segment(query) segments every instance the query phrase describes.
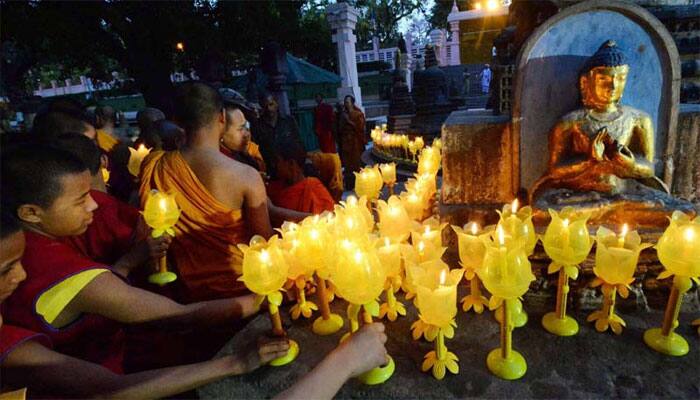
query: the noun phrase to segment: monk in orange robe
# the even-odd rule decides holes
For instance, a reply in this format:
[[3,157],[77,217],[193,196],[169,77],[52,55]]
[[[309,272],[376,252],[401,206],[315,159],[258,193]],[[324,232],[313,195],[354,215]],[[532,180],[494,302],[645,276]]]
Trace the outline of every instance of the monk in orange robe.
[[362,165],[361,157],[367,142],[365,135],[365,117],[363,113],[355,104],[355,100],[353,96],[347,95],[344,100],[344,107],[340,117],[339,133],[339,137],[341,152],[341,157],[344,169],[346,186],[352,188],[354,185],[354,176],[353,172],[359,171]]
[[176,193],[176,200],[182,212],[175,229],[175,235],[168,254],[177,269],[184,288],[181,299],[187,302],[236,296],[246,292],[244,285],[238,281],[242,259],[237,244],[246,243],[252,235],[257,234],[267,238],[273,235],[268,212],[267,196],[261,176],[255,169],[231,159],[220,152],[220,143],[227,124],[227,119],[221,98],[216,90],[202,83],[188,83],[179,87],[175,99],[176,122],[186,131],[187,144],[178,151],[151,153],[142,164],[140,193],[141,203],[145,202],[147,194],[153,189]]
[[327,211],[332,211],[334,207],[334,200],[326,188],[320,180],[314,177],[305,177],[304,172],[304,166],[306,155],[302,148],[293,142],[283,141],[275,148],[277,179],[268,185],[268,195],[274,204],[278,206],[308,213],[317,214]]

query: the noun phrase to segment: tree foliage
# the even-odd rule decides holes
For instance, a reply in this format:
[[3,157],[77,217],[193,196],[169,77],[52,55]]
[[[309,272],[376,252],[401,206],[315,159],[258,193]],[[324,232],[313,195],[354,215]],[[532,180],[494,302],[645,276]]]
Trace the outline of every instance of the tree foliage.
[[[148,103],[158,106],[168,101],[172,87],[169,77],[173,71],[189,71],[202,58],[213,53],[220,55],[228,69],[244,68],[256,62],[261,47],[270,40],[277,41],[293,54],[328,69],[335,70],[335,49],[324,11],[331,0],[260,1],[219,1],[193,0],[172,2],[102,0],[61,2],[38,0],[27,2],[0,0],[2,20],[2,81],[4,90],[13,102],[26,95],[28,87],[43,79],[64,79],[78,73],[84,73],[96,80],[109,80],[115,68],[133,78]],[[416,10],[426,11],[421,0],[348,0],[362,12],[357,28],[358,44],[371,44],[371,36],[375,33],[383,44],[393,44],[397,38],[398,21]],[[177,51],[176,44],[183,43],[184,51]]]

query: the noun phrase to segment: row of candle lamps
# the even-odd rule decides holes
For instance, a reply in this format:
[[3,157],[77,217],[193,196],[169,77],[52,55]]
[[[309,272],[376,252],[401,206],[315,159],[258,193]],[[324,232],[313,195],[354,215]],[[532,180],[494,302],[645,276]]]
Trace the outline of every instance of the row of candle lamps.
[[[409,135],[403,134],[393,134],[387,132],[386,124],[373,128],[370,134],[375,150],[376,151],[386,157],[394,158],[406,162],[416,162],[416,156],[424,149],[425,145],[424,139],[417,134],[412,141]],[[436,138],[433,142],[433,148],[439,148],[441,140]]]
[[[356,189],[359,198],[352,196],[335,207],[334,212],[310,217],[298,224],[286,222],[279,230],[281,238],[253,237],[248,245],[239,245],[243,255],[240,278],[261,302],[267,299],[274,333],[284,336],[279,310],[282,288],[296,290],[297,303],[290,310],[293,319],[312,316],[313,311],[320,310],[321,315],[313,322],[313,332],[322,335],[334,334],[344,326],[344,318],[331,312],[329,304],[336,294],[349,302],[347,317],[352,333],[378,316],[393,321],[406,314],[406,306],[397,299],[396,294],[401,289],[408,301],[413,298],[420,317],[411,327],[414,339],[424,338],[435,343],[435,349],[425,356],[422,368],[441,380],[448,372],[459,373],[458,357],[446,349],[445,338],[453,338],[457,308],[457,286],[465,276],[472,292],[461,300],[463,310],[481,313],[487,305],[501,325],[501,346],[488,354],[487,365],[491,372],[504,379],[519,379],[526,371],[526,361],[512,346],[512,330],[525,324],[528,319],[520,301],[534,279],[529,260],[537,242],[530,207],[518,209],[517,202],[503,207],[498,225],[482,229],[475,223],[451,227],[457,233],[461,268],[451,269],[441,258],[446,249],[442,244],[442,231],[446,226],[430,215],[436,191],[435,179],[440,163],[440,149],[434,145],[420,152],[418,173],[406,183],[406,191],[382,201],[378,198],[384,184],[392,191],[397,178],[394,164],[365,168],[357,174]],[[663,327],[646,331],[643,339],[653,349],[669,355],[685,355],[688,351],[688,343],[675,332],[682,296],[700,276],[700,220],[676,211],[655,248],[665,269],[658,278],[674,278]],[[578,266],[588,256],[594,241],[587,228],[588,215],[568,207],[559,212],[550,210],[551,221],[540,241],[552,261],[547,273],[559,273],[556,310],[545,315],[541,322],[547,331],[560,336],[575,335],[578,330],[578,323],[566,313],[568,282],[578,276]],[[627,296],[640,252],[651,245],[641,242],[640,234],[624,225],[619,235],[601,226],[596,234],[595,279],[591,286],[601,286],[604,297],[603,308],[588,317],[598,331],[610,330],[619,335],[625,323],[614,311],[616,295]],[[143,215],[156,236],[171,231],[180,214],[173,195],[154,192],[147,199]],[[393,374],[394,364],[390,358],[386,365],[368,372],[360,378],[367,384],[383,383]],[[164,284],[176,279],[161,262],[161,270],[151,278],[153,283]],[[271,365],[285,365],[295,358],[300,348],[293,340],[288,355],[273,361]],[[304,289],[310,280],[317,284],[318,304],[306,299]],[[489,301],[481,294],[481,282],[492,295]],[[383,291],[386,301],[380,305],[377,300]],[[372,204],[380,220],[375,222]]]

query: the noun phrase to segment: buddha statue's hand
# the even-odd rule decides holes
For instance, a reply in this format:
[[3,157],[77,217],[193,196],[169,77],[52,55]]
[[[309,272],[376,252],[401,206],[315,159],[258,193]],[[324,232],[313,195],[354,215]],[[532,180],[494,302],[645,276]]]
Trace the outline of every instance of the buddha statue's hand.
[[608,132],[606,127],[602,127],[597,133],[590,146],[590,155],[592,159],[599,161],[603,161],[605,157],[606,151],[610,144],[612,140]]
[[636,163],[636,159],[633,153],[627,146],[621,145],[616,142],[617,148],[615,152],[611,158],[612,162],[614,163],[618,170],[618,177],[622,173],[629,171],[635,167]]

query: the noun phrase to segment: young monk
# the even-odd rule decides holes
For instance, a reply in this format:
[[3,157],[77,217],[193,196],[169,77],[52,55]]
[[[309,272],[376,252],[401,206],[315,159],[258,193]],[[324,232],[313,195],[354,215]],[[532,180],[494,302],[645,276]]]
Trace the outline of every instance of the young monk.
[[265,172],[266,166],[259,149],[258,145],[251,141],[250,123],[246,119],[239,105],[232,102],[227,102],[224,98],[227,122],[226,128],[221,140],[221,152],[235,160],[248,165],[256,169],[261,172]]
[[[185,305],[181,305],[159,295],[130,286],[125,280],[126,268],[121,270],[91,259],[74,247],[68,239],[85,233],[92,222],[97,205],[90,194],[91,174],[81,161],[68,152],[45,145],[35,144],[4,149],[2,160],[2,208],[18,217],[26,231],[26,251],[22,261],[29,277],[6,302],[5,315],[8,321],[48,335],[60,352],[103,365],[116,372],[121,372],[124,347],[122,324],[149,324],[157,326],[184,327],[205,327],[228,326],[257,312],[253,296]],[[159,257],[165,253],[163,247],[150,254]]]
[[[262,340],[257,346],[242,353],[200,363],[127,375],[119,375],[99,365],[59,353],[51,349],[51,343],[48,337],[14,325],[4,324],[0,315],[0,374],[2,387],[0,391],[28,387],[31,396],[74,397],[155,398],[174,395],[223,377],[249,372],[286,353],[286,344]],[[21,262],[25,249],[25,238],[16,219],[3,211],[0,229],[0,303],[7,299],[27,277]]]
[[240,243],[246,243],[254,233],[267,238],[273,235],[268,209],[267,197],[261,176],[254,168],[235,161],[221,153],[220,144],[227,122],[222,101],[217,91],[203,83],[186,83],[179,87],[174,100],[177,123],[184,128],[187,136],[187,143],[180,151],[168,152],[152,152],[142,164],[140,194],[142,205],[151,189],[177,193],[176,201],[182,210],[169,253],[177,266],[184,289],[181,299],[187,302],[236,296],[247,292],[242,282],[238,281],[242,255],[236,245]]
[[305,151],[294,142],[284,141],[277,144],[275,153],[276,161],[277,179],[268,185],[268,194],[271,200],[278,206],[312,214],[319,214],[325,211],[332,211],[335,203],[329,192],[320,180],[314,177],[305,177],[304,172],[304,166],[306,155]]

